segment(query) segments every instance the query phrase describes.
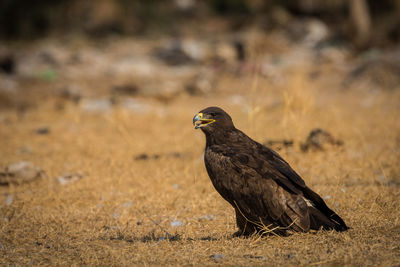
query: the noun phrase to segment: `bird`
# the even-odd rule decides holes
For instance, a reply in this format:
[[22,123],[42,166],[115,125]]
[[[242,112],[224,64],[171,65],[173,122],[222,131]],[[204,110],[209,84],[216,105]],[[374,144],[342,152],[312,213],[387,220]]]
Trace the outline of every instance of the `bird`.
[[236,220],[238,231],[233,234],[234,237],[246,237],[255,234],[273,234],[286,236],[296,232],[308,232],[312,230],[334,230],[341,232],[349,229],[341,217],[329,208],[321,196],[307,186],[305,182],[277,152],[257,142],[235,127],[229,114],[219,107],[207,107],[196,114],[193,119],[194,129],[200,129],[205,134],[206,140],[204,159],[206,170],[215,189],[235,210]]

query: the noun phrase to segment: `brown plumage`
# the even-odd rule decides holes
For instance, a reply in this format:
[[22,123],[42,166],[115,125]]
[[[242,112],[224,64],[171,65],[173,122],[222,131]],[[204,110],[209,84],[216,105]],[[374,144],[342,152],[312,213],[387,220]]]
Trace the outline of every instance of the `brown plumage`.
[[210,107],[201,111],[194,117],[193,122],[196,129],[200,128],[205,133],[206,139],[206,147],[204,157],[206,168],[213,185],[223,198],[231,204],[235,210],[237,224],[239,231],[234,235],[249,235],[269,229],[279,234],[287,234],[287,231],[307,232],[311,229],[317,230],[322,229],[329,230],[344,231],[348,229],[344,221],[333,211],[329,208],[321,197],[307,186],[303,180],[278,153],[253,140],[241,131],[235,128],[231,118],[226,112],[217,107]]

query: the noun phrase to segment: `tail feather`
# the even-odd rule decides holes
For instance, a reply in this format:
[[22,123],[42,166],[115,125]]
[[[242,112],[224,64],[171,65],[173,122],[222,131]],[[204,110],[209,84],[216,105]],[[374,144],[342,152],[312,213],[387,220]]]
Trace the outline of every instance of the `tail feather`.
[[345,231],[349,229],[349,228],[345,223],[342,218],[341,218],[333,211],[329,208],[321,197],[316,193],[309,188],[307,186],[303,192],[305,197],[311,201],[314,207],[309,207],[310,219],[310,228],[317,230],[321,228],[328,230],[333,229],[337,231]]
[[339,224],[337,222],[330,219],[314,207],[309,207],[310,221],[310,229],[317,230],[321,229],[328,230],[344,231],[348,229],[349,228],[345,225]]

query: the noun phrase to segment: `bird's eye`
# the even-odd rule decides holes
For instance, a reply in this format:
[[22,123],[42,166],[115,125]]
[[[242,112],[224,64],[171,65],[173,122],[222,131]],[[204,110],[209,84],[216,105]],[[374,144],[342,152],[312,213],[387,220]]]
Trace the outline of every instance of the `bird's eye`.
[[215,113],[210,113],[211,116],[214,117],[218,114]]

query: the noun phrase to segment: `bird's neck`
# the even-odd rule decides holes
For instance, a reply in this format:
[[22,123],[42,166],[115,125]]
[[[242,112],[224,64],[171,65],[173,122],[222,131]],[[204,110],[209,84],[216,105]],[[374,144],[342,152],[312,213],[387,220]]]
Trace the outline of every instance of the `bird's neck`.
[[233,131],[229,131],[221,131],[210,133],[205,133],[206,137],[206,144],[207,146],[214,145],[219,145],[223,144],[228,143],[231,138]]

